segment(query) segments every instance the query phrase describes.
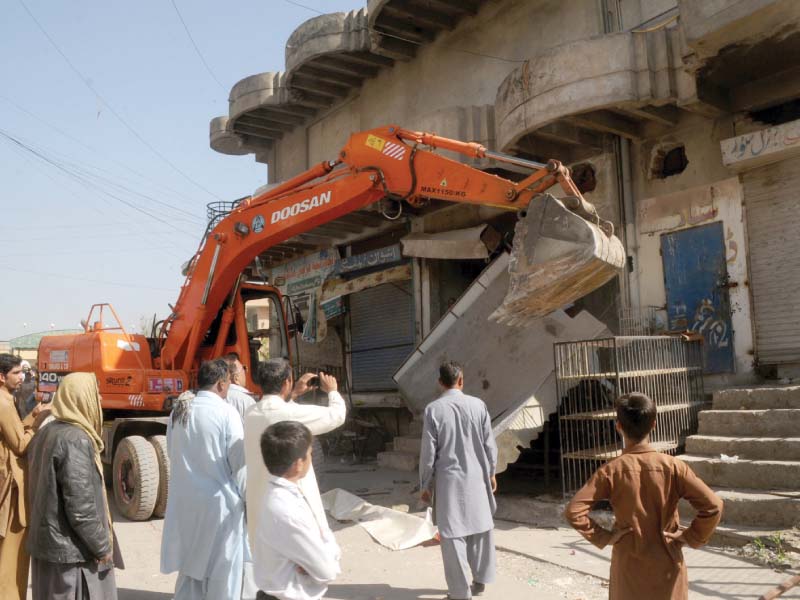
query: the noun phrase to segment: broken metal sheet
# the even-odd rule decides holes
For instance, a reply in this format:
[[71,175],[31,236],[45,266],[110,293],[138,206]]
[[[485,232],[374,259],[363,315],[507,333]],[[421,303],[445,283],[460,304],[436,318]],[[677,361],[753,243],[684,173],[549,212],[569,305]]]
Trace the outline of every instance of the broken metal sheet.
[[353,293],[381,285],[385,283],[410,280],[412,276],[411,264],[403,264],[377,272],[346,280],[339,278],[329,279],[323,284],[322,291],[322,302],[341,296]]
[[[487,404],[496,438],[504,445],[504,461],[513,462],[518,454],[516,445],[526,447],[536,438],[548,416],[557,410],[558,402],[553,379],[554,366],[553,343],[567,340],[590,339],[608,335],[607,327],[585,310],[572,318],[560,310],[536,320],[526,327],[510,327],[489,320],[489,316],[502,302],[508,286],[508,254],[502,254],[480,275],[398,370],[393,376],[408,407],[418,416],[438,395],[438,367],[444,360],[455,360],[465,368],[465,393],[479,397]],[[513,432],[504,438],[500,435],[507,430]]]
[[375,541],[391,550],[404,550],[433,539],[437,534],[437,527],[432,523],[431,509],[427,511],[424,519],[417,516],[388,508],[371,504],[357,496],[337,487],[321,495],[324,508],[337,521],[354,521],[364,528]]
[[471,228],[454,230],[438,233],[411,233],[400,240],[403,247],[403,255],[409,257],[436,259],[486,259],[489,255],[489,251],[482,237],[488,226],[484,224]]

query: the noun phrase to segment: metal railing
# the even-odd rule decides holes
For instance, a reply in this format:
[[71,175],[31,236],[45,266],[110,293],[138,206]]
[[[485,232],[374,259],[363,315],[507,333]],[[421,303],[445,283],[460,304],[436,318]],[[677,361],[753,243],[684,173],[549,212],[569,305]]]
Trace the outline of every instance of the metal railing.
[[656,427],[651,437],[651,444],[661,452],[676,454],[682,450],[687,436],[697,431],[698,414],[704,401],[702,373],[702,341],[673,336],[618,336],[610,338],[554,344],[557,394],[559,398],[559,432],[561,451],[563,493],[565,497],[579,489],[598,467],[622,453],[622,440],[615,430],[614,399],[620,395],[637,391],[647,394],[655,401],[658,408]]
[[207,230],[210,231],[216,226],[218,222],[225,218],[229,213],[239,206],[239,205],[246,197],[231,201],[216,201],[207,204],[207,222],[208,220]]
[[641,307],[622,307],[619,311],[619,334],[625,336],[653,335],[659,331],[659,325],[657,319],[657,311],[660,310],[658,306],[645,306]]

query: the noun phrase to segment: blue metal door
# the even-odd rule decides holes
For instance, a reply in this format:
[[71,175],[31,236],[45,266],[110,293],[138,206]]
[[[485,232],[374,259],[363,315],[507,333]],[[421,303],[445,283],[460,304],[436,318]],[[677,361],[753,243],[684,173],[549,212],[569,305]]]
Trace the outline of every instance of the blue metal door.
[[661,251],[663,263],[669,325],[670,330],[688,330],[704,335],[704,373],[722,373],[733,372],[734,361],[726,255],[723,227],[721,221],[661,235]]

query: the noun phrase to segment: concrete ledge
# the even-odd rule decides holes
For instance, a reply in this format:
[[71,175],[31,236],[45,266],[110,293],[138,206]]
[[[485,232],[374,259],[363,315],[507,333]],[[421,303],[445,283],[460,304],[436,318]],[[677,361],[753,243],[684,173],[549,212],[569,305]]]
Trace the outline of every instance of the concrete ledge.
[[737,455],[741,458],[757,460],[800,460],[800,437],[789,438],[783,437],[733,437],[702,435],[694,435],[687,438],[686,443],[686,450],[689,454],[719,457],[720,453],[732,456]]
[[287,72],[290,73],[304,63],[318,56],[340,52],[369,51],[371,47],[366,9],[361,10],[320,15],[304,22],[291,34],[286,43],[285,59]]
[[740,44],[746,44],[759,37],[767,37],[784,28],[793,19],[800,19],[800,3],[794,0],[678,0],[678,4],[687,44],[702,58],[713,56],[725,47]]
[[387,451],[376,454],[379,467],[409,472],[418,470],[418,457],[412,454],[396,451]]
[[731,389],[715,391],[713,395],[713,410],[738,410],[751,409],[755,410],[772,409],[800,409],[800,386],[785,386],[781,387],[758,387],[742,389]]
[[[560,119],[609,108],[638,110],[649,105],[659,107],[668,104],[680,104],[696,97],[695,81],[684,72],[678,49],[680,45],[677,29],[673,27],[646,33],[625,32],[571,42],[547,50],[535,56],[511,73],[499,87],[495,104],[498,128],[498,145],[507,151],[521,137]],[[635,136],[636,118],[632,114],[630,119],[615,119],[614,115],[605,114],[581,120],[581,127],[608,132],[615,128],[626,137]]]
[[736,488],[766,490],[795,490],[800,489],[800,461],[753,460],[741,459],[734,463],[724,462],[719,459],[694,455],[682,455],[678,457],[688,464],[699,478],[709,485],[730,488]]
[[800,431],[800,409],[768,409],[766,410],[707,410],[699,412],[699,419],[698,434],[709,436],[774,437],[793,437]]
[[220,116],[211,120],[209,127],[210,144],[211,148],[220,153],[228,155],[244,155],[250,153],[250,149],[246,148],[242,137],[227,129],[228,121],[228,116]]
[[393,446],[395,451],[403,452],[409,454],[419,457],[421,452],[421,438],[417,437],[402,436],[394,437]]

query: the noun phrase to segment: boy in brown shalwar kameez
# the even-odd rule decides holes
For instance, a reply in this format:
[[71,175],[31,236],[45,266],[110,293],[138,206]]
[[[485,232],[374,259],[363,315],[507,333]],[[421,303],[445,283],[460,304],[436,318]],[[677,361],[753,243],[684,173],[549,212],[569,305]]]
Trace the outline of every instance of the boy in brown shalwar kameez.
[[[689,597],[687,572],[681,549],[684,543],[696,549],[706,543],[721,518],[722,502],[679,458],[656,452],[649,444],[649,435],[655,426],[656,406],[652,399],[642,393],[631,393],[616,400],[617,419],[616,428],[624,438],[624,449],[621,456],[603,465],[575,495],[567,507],[565,516],[572,526],[593,544],[600,548],[613,544],[610,574],[609,599],[614,600],[685,600]],[[608,531],[598,526],[588,515],[594,504],[602,500],[610,500],[615,518],[614,531]],[[677,507],[680,498],[687,499],[698,512],[688,529],[680,529]]]

